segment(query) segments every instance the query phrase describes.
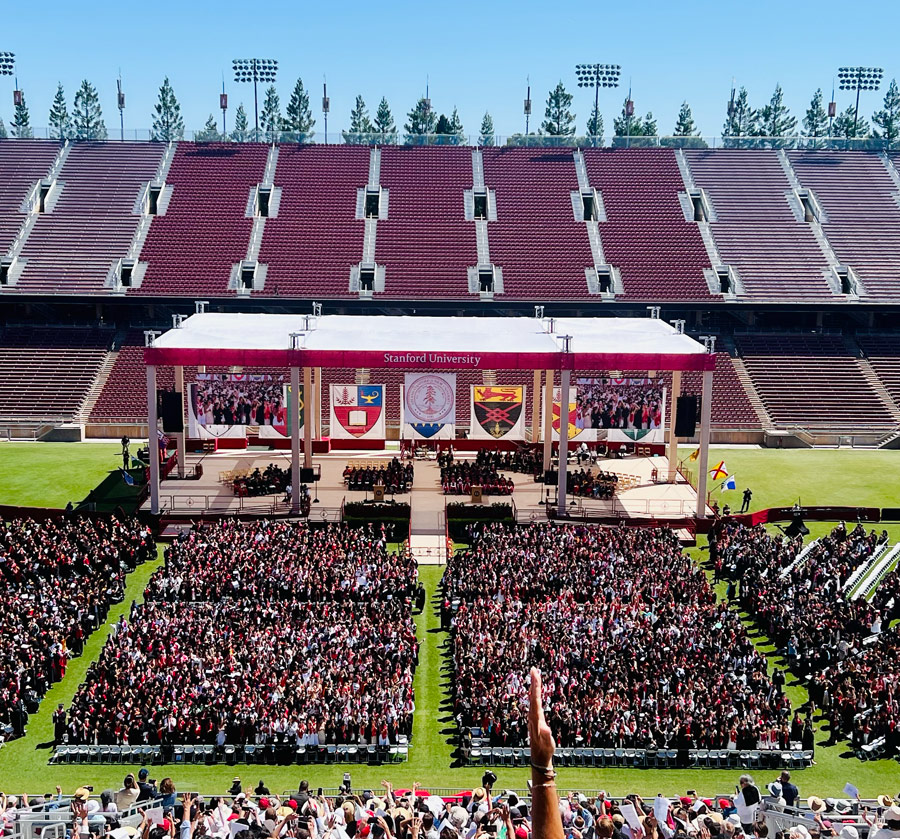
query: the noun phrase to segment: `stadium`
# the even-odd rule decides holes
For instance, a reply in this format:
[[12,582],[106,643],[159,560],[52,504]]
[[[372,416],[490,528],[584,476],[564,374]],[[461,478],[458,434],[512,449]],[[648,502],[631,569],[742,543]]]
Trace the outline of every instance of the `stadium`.
[[[741,98],[733,89],[722,136],[658,136],[632,123],[631,90],[613,137],[549,130],[554,90],[539,133],[464,135],[457,115],[434,122],[427,92],[401,132],[357,118],[327,141],[328,91],[323,89],[324,136],[289,120],[229,132],[212,118],[204,130],[96,131],[66,123],[32,131],[16,80],[14,136],[0,135],[0,568],[7,594],[0,633],[0,818],[6,837],[58,839],[67,835],[252,837],[446,839],[503,833],[507,839],[732,839],[888,839],[900,836],[900,482],[900,140],[850,128],[778,135],[737,130]],[[578,84],[593,90],[618,85],[619,65],[578,65]],[[274,80],[278,62],[234,61],[235,82]],[[841,70],[842,90],[878,90],[880,69]],[[167,77],[156,114],[176,114]],[[0,75],[12,75],[13,55],[0,52]]]

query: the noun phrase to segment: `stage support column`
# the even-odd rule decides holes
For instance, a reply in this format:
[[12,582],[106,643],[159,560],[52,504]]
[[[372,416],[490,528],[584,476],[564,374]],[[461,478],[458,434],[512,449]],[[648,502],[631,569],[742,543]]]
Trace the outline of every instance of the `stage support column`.
[[571,370],[561,369],[560,404],[559,459],[558,482],[558,493],[557,516],[567,516],[566,498],[567,486],[567,466],[569,413],[568,408],[570,396]]
[[541,385],[541,378],[542,374],[540,370],[535,370],[533,374],[532,397],[531,437],[532,444],[537,443],[540,438],[540,407]]
[[672,372],[672,378],[671,409],[669,418],[668,441],[668,450],[667,454],[668,464],[668,483],[675,483],[677,476],[677,438],[675,432],[676,423],[677,401],[681,394],[681,382],[682,374],[680,369]]
[[323,427],[322,396],[322,368],[318,366],[315,370],[316,408],[316,439],[321,441],[324,437]]
[[148,442],[150,477],[150,510],[153,515],[159,515],[159,492],[160,472],[157,401],[156,384],[156,365],[148,365],[146,369],[147,385],[148,427]]
[[552,450],[552,414],[554,371],[548,370],[545,374],[545,382],[543,403],[544,421],[544,440],[543,463],[543,472],[545,473],[550,469]]
[[301,485],[300,476],[300,400],[299,396],[300,390],[300,369],[293,365],[290,369],[291,381],[291,391],[292,397],[290,411],[291,442],[292,460],[291,468],[292,506],[291,512],[295,515],[299,514]]
[[312,467],[312,428],[313,420],[311,403],[313,399],[311,375],[313,369],[309,367],[303,367],[303,388],[305,408],[304,415],[304,455],[303,466],[308,469]]
[[705,370],[702,379],[700,446],[699,465],[697,510],[696,514],[698,518],[706,518],[706,502],[708,470],[708,458],[710,438],[711,409],[713,378],[713,370]]
[[[184,424],[183,430],[175,435],[177,448],[177,468],[179,478],[184,479],[185,473],[186,450]],[[184,422],[185,411],[184,392],[184,375],[183,366],[178,365],[174,369],[175,390],[180,396],[180,406],[182,425]]]

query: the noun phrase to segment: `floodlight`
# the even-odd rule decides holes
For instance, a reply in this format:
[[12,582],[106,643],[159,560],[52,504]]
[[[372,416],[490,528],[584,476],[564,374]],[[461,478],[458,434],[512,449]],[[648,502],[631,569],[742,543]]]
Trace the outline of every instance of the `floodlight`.
[[15,55],[11,52],[0,52],[0,75],[14,75],[15,69]]
[[233,59],[232,63],[236,82],[253,82],[254,91],[255,130],[257,138],[259,130],[258,109],[258,83],[260,82],[272,84],[276,81],[278,60],[270,59],[249,58],[251,59]]
[[[618,88],[621,71],[620,65],[599,64],[576,64],[577,86],[584,88],[594,88],[595,94],[594,113],[599,113],[599,88]],[[597,144],[596,133],[593,137],[593,145]]]
[[848,67],[840,67],[838,71],[839,89],[844,90],[856,91],[856,99],[853,134],[855,139],[857,133],[860,90],[875,91],[879,90],[883,74],[883,69],[877,67],[853,66]]

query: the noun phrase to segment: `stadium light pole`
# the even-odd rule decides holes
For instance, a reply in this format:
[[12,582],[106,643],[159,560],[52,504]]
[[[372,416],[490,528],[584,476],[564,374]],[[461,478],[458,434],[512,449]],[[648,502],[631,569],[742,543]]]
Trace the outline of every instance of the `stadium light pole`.
[[254,87],[255,133],[255,140],[259,137],[258,104],[258,83],[274,83],[276,79],[278,64],[277,60],[269,59],[253,58],[249,59],[233,59],[233,69],[236,82],[252,82]]
[[[0,76],[15,76],[15,54],[11,52],[0,52]],[[18,83],[16,78],[15,82],[14,101],[14,105],[19,105],[20,93],[18,89]]]
[[[618,88],[621,71],[621,65],[603,64],[597,64],[576,64],[575,68],[578,87],[587,88],[593,87],[595,93],[594,114],[599,114],[599,91],[600,87],[609,88]],[[596,124],[592,138],[592,144],[597,145]]]
[[874,91],[879,90],[883,72],[883,68],[856,66],[854,67],[839,67],[838,72],[838,83],[841,90],[855,90],[856,98],[853,135],[855,140],[857,134],[859,103],[860,94],[861,90]]

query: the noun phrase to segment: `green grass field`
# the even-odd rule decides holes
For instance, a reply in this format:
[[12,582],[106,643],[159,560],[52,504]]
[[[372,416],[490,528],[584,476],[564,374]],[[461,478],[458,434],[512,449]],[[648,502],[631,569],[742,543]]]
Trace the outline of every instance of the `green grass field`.
[[[356,788],[375,787],[387,776],[400,786],[416,781],[431,787],[467,788],[480,782],[480,768],[452,768],[452,718],[444,702],[449,678],[444,657],[445,634],[440,631],[438,617],[430,606],[416,619],[421,651],[415,682],[416,710],[411,758],[407,763],[388,767],[342,766],[323,767],[215,766],[154,767],[152,773],[157,779],[171,774],[180,790],[223,791],[236,773],[253,785],[262,777],[273,791],[295,788],[300,778],[308,778],[313,786],[338,786],[345,768],[351,772]],[[900,454],[889,452],[818,451],[780,451],[717,449],[715,462],[722,459],[737,476],[740,490],[748,484],[754,491],[754,508],[792,503],[799,494],[807,504],[900,505],[900,489],[892,479]],[[54,686],[30,721],[27,736],[0,749],[0,788],[7,792],[41,793],[60,783],[67,792],[83,783],[93,783],[97,789],[120,785],[125,766],[47,766],[52,733],[51,714],[58,701],[68,702],[75,692],[91,659],[98,654],[106,633],[102,630],[91,638],[82,657],[71,662],[65,680]],[[693,787],[709,793],[733,790],[739,772],[710,770],[608,770],[560,769],[560,788],[589,789],[605,788],[618,796],[632,790],[649,796],[661,791],[674,794]],[[802,794],[838,795],[848,779],[858,786],[864,796],[896,792],[900,771],[895,761],[861,763],[848,755],[845,744],[816,750],[817,766],[794,775]],[[52,448],[55,453],[43,455],[33,446],[34,460],[18,452],[19,485],[27,487],[32,500],[37,489],[26,475],[33,469],[46,476],[79,461],[81,449],[103,447],[72,445]],[[147,564],[130,576],[125,602],[111,612],[110,623],[139,596],[155,564]],[[496,769],[501,787],[525,787],[527,772],[521,769]],[[431,600],[440,579],[441,569],[423,566],[420,573]],[[72,481],[70,493],[81,498],[96,481]],[[804,689],[791,686],[791,698],[797,705],[806,700]],[[5,484],[0,497],[6,503],[17,496]],[[740,505],[740,492],[725,493],[734,507]],[[702,543],[692,551],[701,563],[705,554]],[[754,638],[763,650],[769,651],[764,638]],[[891,526],[892,538],[900,538],[900,528]],[[0,459],[8,450],[0,444]],[[832,525],[821,525],[815,530],[827,530]]]

